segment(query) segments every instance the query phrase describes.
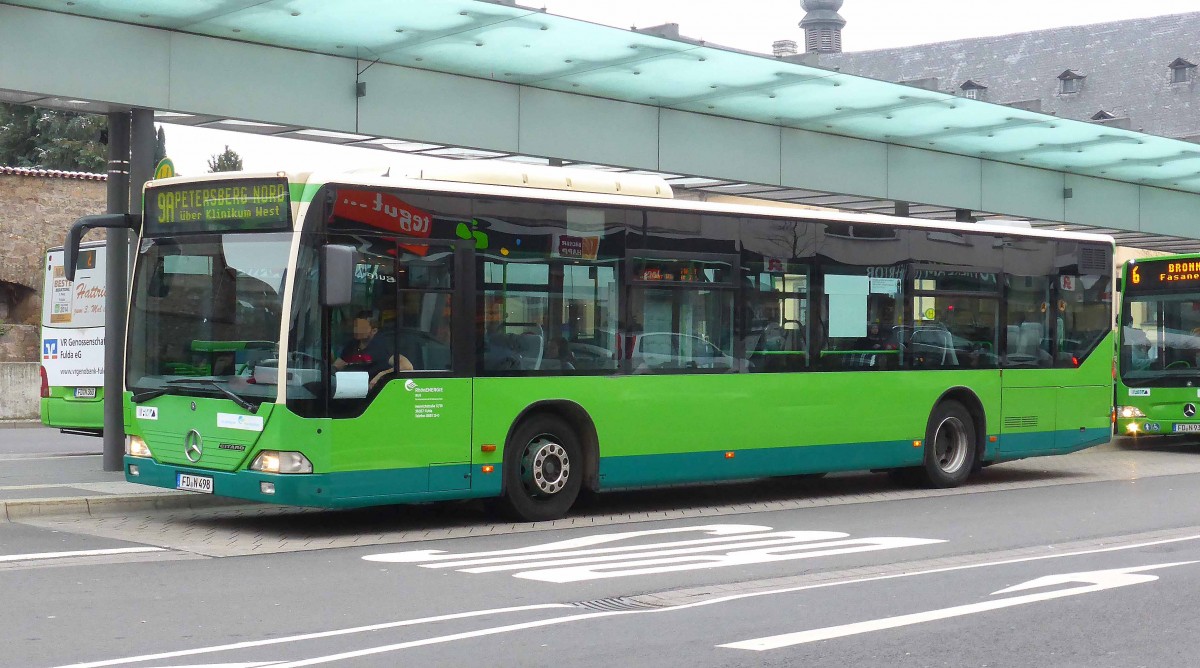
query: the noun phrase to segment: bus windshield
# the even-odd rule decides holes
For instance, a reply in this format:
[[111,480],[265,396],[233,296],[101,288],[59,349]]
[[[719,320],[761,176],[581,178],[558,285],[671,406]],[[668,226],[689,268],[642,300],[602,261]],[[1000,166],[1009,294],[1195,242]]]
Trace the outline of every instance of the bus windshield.
[[127,388],[134,393],[164,390],[176,394],[222,395],[228,390],[248,401],[274,400],[278,391],[274,384],[255,382],[254,369],[260,365],[275,365],[283,304],[283,291],[291,238],[289,233],[196,234],[170,238],[148,238],[142,240],[132,292],[127,357]]
[[1122,329],[1121,364],[1121,379],[1130,387],[1161,387],[1190,385],[1200,380],[1200,293],[1140,295],[1126,299],[1124,307],[1125,319]]

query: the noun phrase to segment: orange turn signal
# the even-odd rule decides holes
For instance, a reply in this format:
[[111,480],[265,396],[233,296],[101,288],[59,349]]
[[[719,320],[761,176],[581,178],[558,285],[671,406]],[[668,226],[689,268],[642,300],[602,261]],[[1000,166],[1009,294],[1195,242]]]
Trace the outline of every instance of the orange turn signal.
[[731,459],[735,457],[735,452],[731,451],[727,451],[726,453],[725,451],[725,458],[727,459]]
[[497,451],[496,445],[492,444],[481,444],[481,452],[489,453]]
[[489,474],[494,472],[494,465],[483,465],[481,468],[482,473]]
[[920,440],[914,440],[913,443],[913,447],[921,447],[922,445],[922,441]]

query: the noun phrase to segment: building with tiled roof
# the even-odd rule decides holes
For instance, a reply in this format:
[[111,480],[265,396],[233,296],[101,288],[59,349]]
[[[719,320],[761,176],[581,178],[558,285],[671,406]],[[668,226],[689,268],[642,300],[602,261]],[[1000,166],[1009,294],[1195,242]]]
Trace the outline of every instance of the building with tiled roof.
[[977,38],[853,53],[820,53],[811,48],[804,61],[839,71],[1022,108],[1076,120],[1089,121],[1174,138],[1200,141],[1200,86],[1197,82],[1197,65],[1200,61],[1200,12],[1068,27],[992,37]]

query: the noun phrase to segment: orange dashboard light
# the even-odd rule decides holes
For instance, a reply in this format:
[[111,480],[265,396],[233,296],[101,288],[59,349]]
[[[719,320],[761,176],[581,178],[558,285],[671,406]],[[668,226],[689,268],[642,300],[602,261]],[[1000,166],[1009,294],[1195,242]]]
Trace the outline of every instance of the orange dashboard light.
[[497,451],[496,445],[492,444],[481,444],[481,452],[489,453]]
[[920,440],[914,440],[913,443],[913,447],[917,448],[922,446],[922,441]]
[[482,473],[489,474],[494,472],[494,465],[483,465],[481,468]]
[[735,452],[731,451],[727,451],[726,453],[725,451],[725,458],[728,459],[733,459],[735,456]]

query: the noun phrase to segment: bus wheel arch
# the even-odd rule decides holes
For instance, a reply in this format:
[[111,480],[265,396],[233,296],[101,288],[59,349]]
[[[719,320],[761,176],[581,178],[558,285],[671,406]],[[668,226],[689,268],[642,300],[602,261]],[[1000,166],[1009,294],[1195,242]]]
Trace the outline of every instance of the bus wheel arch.
[[985,409],[982,402],[973,390],[965,387],[959,386],[950,389],[943,393],[935,403],[935,407],[943,402],[948,400],[958,402],[966,408],[973,421],[975,430],[976,452],[972,473],[978,472],[987,463],[984,459],[986,451],[987,439],[987,418]]
[[598,476],[598,444],[594,424],[589,415],[576,403],[565,401],[544,401],[527,407],[511,424],[505,443],[502,499],[511,514],[523,520],[536,521],[555,519],[568,511],[583,490],[595,490]]
[[986,429],[986,416],[982,404],[974,393],[967,388],[957,387],[946,391],[935,403],[928,418],[924,446],[924,462],[917,470],[922,482],[931,487],[938,488],[954,487],[964,482],[968,476],[981,468],[984,452]]

